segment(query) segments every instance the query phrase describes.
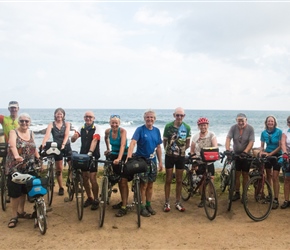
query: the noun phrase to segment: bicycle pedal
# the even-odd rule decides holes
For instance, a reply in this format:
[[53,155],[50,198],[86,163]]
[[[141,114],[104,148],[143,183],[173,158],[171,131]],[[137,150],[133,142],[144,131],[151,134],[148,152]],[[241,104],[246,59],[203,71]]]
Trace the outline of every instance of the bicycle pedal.
[[119,189],[116,188],[112,189],[113,194],[114,193],[117,193],[119,191],[117,190]]

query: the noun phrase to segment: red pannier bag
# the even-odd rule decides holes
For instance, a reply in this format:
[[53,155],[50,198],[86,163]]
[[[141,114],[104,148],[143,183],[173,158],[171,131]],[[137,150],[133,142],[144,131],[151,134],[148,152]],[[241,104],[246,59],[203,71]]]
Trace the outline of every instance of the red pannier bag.
[[202,148],[200,153],[201,155],[202,161],[205,162],[213,162],[217,160],[219,160],[220,156],[219,158],[219,148],[217,147],[205,147],[203,148]]

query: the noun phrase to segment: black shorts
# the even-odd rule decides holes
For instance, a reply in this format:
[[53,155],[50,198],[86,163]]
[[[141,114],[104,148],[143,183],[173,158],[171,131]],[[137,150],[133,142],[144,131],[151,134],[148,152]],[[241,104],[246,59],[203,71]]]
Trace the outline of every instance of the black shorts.
[[[270,160],[266,162],[265,165],[265,169],[272,169],[273,167],[273,170],[278,171],[280,172],[281,166],[282,165],[278,164],[278,160],[276,159],[268,159]],[[281,155],[275,155],[274,156],[278,157]]]
[[7,182],[8,192],[8,196],[13,198],[17,198],[22,196],[23,194],[27,194],[27,189],[25,184],[19,184],[12,181],[12,179],[11,175],[8,175]]
[[235,161],[235,165],[236,171],[238,171],[249,172],[250,166],[250,162],[245,159],[238,158],[237,157]]
[[62,161],[64,157],[65,157],[69,158],[66,160],[69,161],[71,160],[71,156],[72,152],[71,146],[70,144],[66,144],[64,150],[63,149],[59,155],[55,155],[54,157],[55,161]]
[[[209,164],[207,165],[208,169],[208,172],[212,174],[210,175],[213,176],[215,175],[215,170],[214,163]],[[198,170],[196,172],[197,175],[203,175],[203,174],[206,170],[206,166],[204,165],[200,166],[198,166]]]
[[176,169],[184,169],[185,165],[185,157],[179,156],[180,157],[176,157],[165,155],[165,168],[168,169],[174,168],[174,165]]

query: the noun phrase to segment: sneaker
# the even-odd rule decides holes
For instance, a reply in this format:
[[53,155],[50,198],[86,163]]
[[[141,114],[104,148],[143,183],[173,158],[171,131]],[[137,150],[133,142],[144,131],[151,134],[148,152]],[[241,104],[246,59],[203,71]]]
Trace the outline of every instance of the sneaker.
[[281,206],[280,208],[283,209],[285,209],[290,206],[290,202],[285,200]]
[[279,203],[278,200],[273,200],[272,209],[277,209],[279,207]]
[[170,204],[169,203],[165,203],[164,206],[164,212],[169,212],[170,210]]
[[144,207],[142,208],[141,206],[141,213],[140,214],[144,217],[150,217],[151,214],[150,214],[148,210]]
[[199,209],[200,208],[204,207],[204,202],[202,200],[198,205]]
[[145,206],[145,207],[151,215],[155,215],[156,213],[156,211],[152,209],[151,205],[149,206]]
[[91,210],[97,210],[99,206],[99,201],[98,200],[94,200],[92,201]]
[[122,217],[127,214],[127,209],[125,208],[120,208],[116,214],[114,215],[117,217]]
[[85,201],[83,206],[86,207],[90,206],[91,204],[92,206],[93,200],[92,198],[87,198],[87,200]]
[[122,205],[122,201],[112,206],[113,209],[121,209]]
[[236,201],[236,200],[240,199],[240,193],[238,193],[236,192],[232,199],[232,201]]
[[58,194],[60,196],[64,195],[64,189],[62,188],[60,188]]
[[176,203],[175,205],[176,209],[180,211],[180,212],[184,212],[185,210],[185,209],[182,205],[181,203]]

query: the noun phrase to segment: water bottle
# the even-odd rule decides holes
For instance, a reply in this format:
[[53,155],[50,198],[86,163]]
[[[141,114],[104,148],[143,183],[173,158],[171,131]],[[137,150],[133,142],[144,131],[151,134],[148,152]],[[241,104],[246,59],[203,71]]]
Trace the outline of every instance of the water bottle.
[[196,187],[197,185],[197,178],[198,178],[196,174],[192,174],[192,183],[193,187]]

